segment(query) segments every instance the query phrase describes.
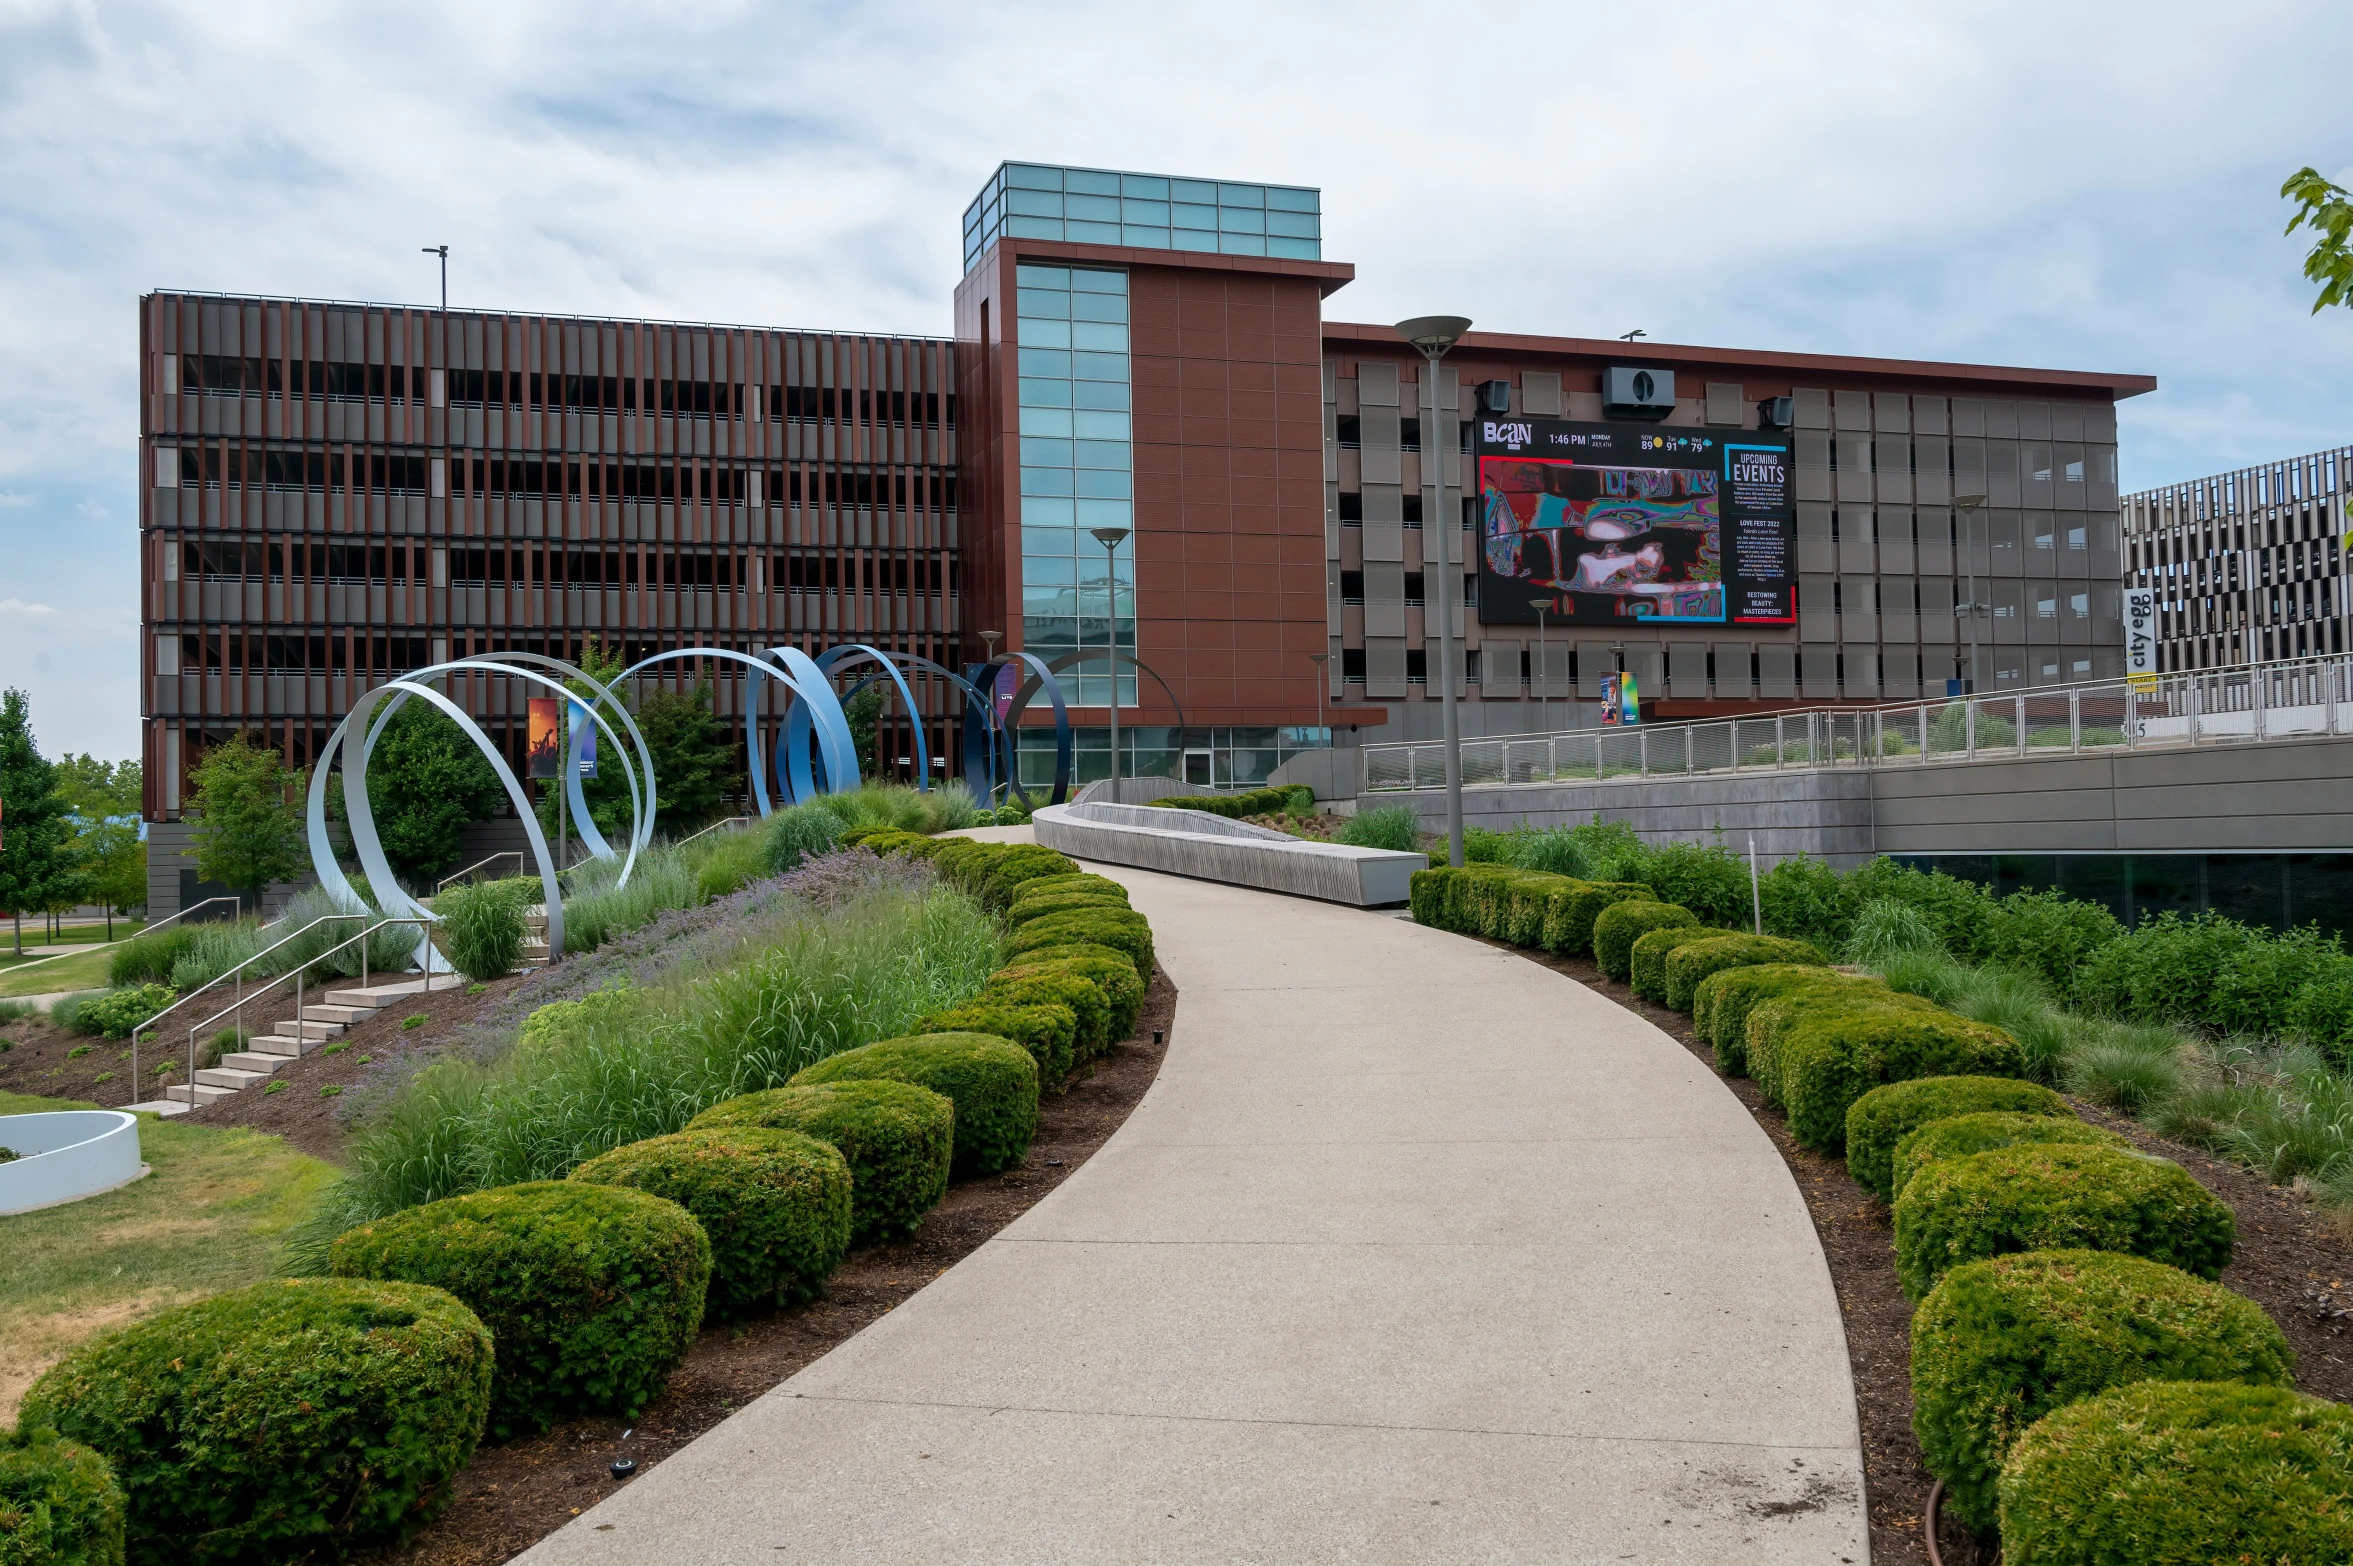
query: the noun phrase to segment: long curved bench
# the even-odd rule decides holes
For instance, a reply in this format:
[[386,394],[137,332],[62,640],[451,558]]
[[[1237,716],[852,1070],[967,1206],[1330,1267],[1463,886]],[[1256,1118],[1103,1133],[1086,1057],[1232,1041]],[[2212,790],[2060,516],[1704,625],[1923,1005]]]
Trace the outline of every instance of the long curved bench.
[[1399,904],[1407,901],[1411,874],[1428,866],[1426,855],[1306,840],[1268,828],[1197,811],[1105,803],[1083,803],[1040,808],[1031,819],[1036,841],[1083,860],[1125,865],[1363,907]]

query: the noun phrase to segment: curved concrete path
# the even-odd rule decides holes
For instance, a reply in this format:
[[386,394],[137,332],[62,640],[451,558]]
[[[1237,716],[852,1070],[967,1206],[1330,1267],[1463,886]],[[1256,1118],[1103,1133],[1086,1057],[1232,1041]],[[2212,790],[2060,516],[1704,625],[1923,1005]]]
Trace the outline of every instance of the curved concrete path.
[[1113,867],[1154,926],[1159,956],[1182,992],[1175,1033],[1159,1079],[1122,1130],[1039,1205],[895,1311],[520,1557],[525,1562],[1266,1562],[1865,1562],[1858,1423],[1840,1317],[1814,1228],[1787,1168],[1740,1104],[1682,1046],[1579,985],[1514,955],[1378,914]]

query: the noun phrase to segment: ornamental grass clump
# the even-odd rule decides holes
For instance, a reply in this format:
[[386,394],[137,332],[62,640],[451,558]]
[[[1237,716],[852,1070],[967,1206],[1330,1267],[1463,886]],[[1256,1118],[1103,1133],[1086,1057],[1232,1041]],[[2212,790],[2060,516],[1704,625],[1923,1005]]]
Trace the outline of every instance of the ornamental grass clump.
[[1359,811],[1341,824],[1332,840],[1347,846],[1403,852],[1416,852],[1421,850],[1421,831],[1418,816],[1411,806],[1397,805]]
[[2119,1134],[2088,1124],[2072,1116],[2032,1111],[1979,1111],[1952,1115],[1925,1123],[1897,1140],[1890,1163],[1890,1188],[1899,1195],[1921,1170],[1938,1161],[2011,1146],[2051,1144],[2098,1146],[2130,1151],[2132,1145]]
[[516,967],[526,936],[524,904],[507,883],[459,884],[439,894],[435,900],[436,932],[452,966],[471,981],[484,982],[503,977]]
[[926,1088],[899,1081],[872,1079],[770,1089],[715,1105],[690,1122],[689,1131],[754,1127],[797,1132],[835,1147],[846,1161],[851,1175],[851,1246],[911,1235],[944,1194],[950,1176],[954,1138],[954,1107],[948,1099]]
[[8,1566],[121,1566],[125,1555],[126,1496],[105,1459],[88,1447],[44,1429],[0,1430],[0,1562]]
[[1667,995],[1666,965],[1672,954],[1683,947],[1715,938],[1724,933],[1718,929],[1703,925],[1667,927],[1649,930],[1636,939],[1629,951],[1628,974],[1630,986],[1638,996],[1663,1003]]
[[1826,1153],[1843,1151],[1848,1110],[1864,1093],[1882,1084],[1938,1075],[2019,1076],[2024,1065],[2016,1040],[2000,1029],[1925,1007],[1915,1010],[1875,1005],[1865,1008],[1829,1008],[1799,1017],[1775,1045],[1775,1066],[1793,1137],[1807,1148]]
[[2254,1301],[2151,1260],[2078,1249],[2053,1249],[1986,1260],[1955,1268],[1920,1305],[1911,1327],[1914,1426],[1926,1468],[1948,1486],[1948,1505],[1963,1522],[1981,1531],[1995,1523],[1995,1484],[2013,1444],[2044,1414],[2118,1386],[2149,1380],[2229,1381],[2287,1386],[2294,1359],[2280,1330]]
[[2060,1407],[2027,1429],[2012,1446],[1998,1482],[1998,1514],[2005,1566],[2203,1566],[2217,1562],[2353,1562],[2353,1408],[2276,1387],[2212,1381],[2146,1380]]
[[819,804],[805,803],[776,812],[769,818],[764,837],[768,872],[779,876],[799,868],[805,861],[835,849],[843,832],[839,818]]
[[712,1263],[708,1303],[712,1314],[727,1319],[813,1299],[848,1248],[851,1230],[851,1173],[837,1148],[796,1132],[749,1127],[728,1127],[680,1132],[623,1146],[582,1164],[568,1176],[574,1182],[630,1187],[676,1203],[692,1215],[709,1237]]
[[1847,1110],[1845,1135],[1846,1161],[1850,1176],[1885,1202],[1893,1199],[1892,1164],[1896,1145],[1914,1129],[1948,1117],[1982,1111],[2011,1111],[2075,1119],[2062,1096],[2039,1085],[2014,1079],[1976,1075],[1939,1075],[1883,1085],[1860,1096]]
[[1001,1037],[972,1033],[942,1033],[885,1040],[833,1056],[797,1074],[793,1086],[875,1079],[901,1081],[924,1087],[951,1100],[955,1114],[954,1175],[965,1178],[995,1173],[1024,1159],[1038,1122],[1039,1072],[1031,1053]]
[[471,1311],[443,1290],[410,1284],[334,1279],[276,1279],[165,1311],[82,1344],[34,1382],[20,1405],[21,1429],[50,1429],[97,1452],[111,1466],[125,1493],[127,1553],[133,1561],[284,1561],[398,1543],[432,1520],[452,1498],[451,1480],[472,1454],[484,1428],[495,1362],[491,1334]]
[[696,1340],[712,1269],[711,1246],[698,1221],[670,1200],[614,1186],[548,1180],[509,1186],[428,1203],[355,1228],[336,1238],[329,1257],[334,1276],[429,1285],[446,1290],[472,1309],[492,1334],[497,1353],[488,1432],[500,1440],[544,1431],[561,1420],[588,1413],[634,1418],[653,1398]]
[[1747,966],[1791,965],[1827,968],[1828,957],[1810,943],[1769,936],[1716,932],[1711,937],[1677,946],[1665,959],[1664,1001],[1672,1010],[1695,1012],[1697,987],[1716,972]]
[[1624,983],[1631,975],[1632,947],[1642,935],[1658,929],[1698,926],[1701,922],[1691,910],[1677,905],[1655,901],[1625,900],[1611,904],[1596,917],[1592,930],[1592,947],[1598,967],[1609,977]]
[[2024,1144],[1938,1161],[1917,1172],[1894,1201],[1897,1272],[1908,1297],[1919,1301],[1951,1267],[2022,1250],[2083,1249],[2141,1256],[2212,1280],[2228,1265],[2236,1236],[2232,1211],[2177,1165],[2153,1156],[2098,1146]]

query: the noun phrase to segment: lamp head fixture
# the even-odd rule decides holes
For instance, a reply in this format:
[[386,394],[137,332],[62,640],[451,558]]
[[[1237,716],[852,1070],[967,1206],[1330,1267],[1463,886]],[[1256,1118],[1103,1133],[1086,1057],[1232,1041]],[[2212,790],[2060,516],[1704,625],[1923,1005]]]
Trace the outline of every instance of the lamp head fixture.
[[1988,497],[1985,493],[1955,495],[1951,503],[1958,509],[1971,510],[1982,508],[1987,504]]
[[1130,536],[1130,530],[1125,528],[1111,527],[1099,527],[1090,530],[1093,537],[1107,548],[1113,548]]
[[1395,329],[1400,337],[1425,354],[1433,357],[1442,355],[1452,348],[1468,331],[1473,323],[1467,318],[1453,316],[1436,315],[1409,319],[1396,323]]
[[1620,335],[1620,339],[1631,343],[1637,339],[1649,336],[1645,329],[1636,329]]

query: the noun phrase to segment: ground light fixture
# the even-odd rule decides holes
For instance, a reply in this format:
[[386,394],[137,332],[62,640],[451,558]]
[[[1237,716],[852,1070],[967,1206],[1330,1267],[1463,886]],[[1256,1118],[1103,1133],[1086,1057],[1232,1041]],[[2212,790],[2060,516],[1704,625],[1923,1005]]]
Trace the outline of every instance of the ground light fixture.
[[1970,640],[1970,665],[1963,695],[1973,697],[1982,674],[1978,619],[1984,607],[1978,601],[1979,595],[1974,573],[1973,522],[1988,500],[1987,494],[1955,495],[1952,503],[1962,518],[1961,539],[1970,601],[1967,606]]
[[1425,513],[1433,525],[1425,525],[1425,546],[1433,531],[1438,539],[1439,665],[1446,786],[1448,863],[1455,868],[1464,864],[1464,844],[1459,717],[1455,694],[1454,626],[1459,609],[1460,590],[1454,582],[1450,548],[1455,527],[1443,514],[1442,458],[1453,444],[1440,437],[1439,362],[1471,328],[1470,319],[1452,316],[1424,316],[1395,323],[1398,335],[1425,356],[1429,420],[1422,446],[1422,465],[1429,492]]
[[1120,769],[1118,694],[1118,652],[1116,632],[1116,550],[1118,545],[1130,536],[1130,529],[1114,527],[1091,528],[1092,536],[1106,548],[1107,635],[1110,679],[1108,706],[1109,711],[1110,769],[1110,803],[1120,804]]

